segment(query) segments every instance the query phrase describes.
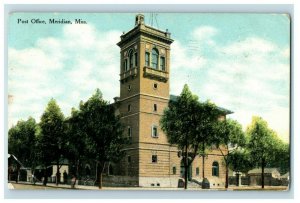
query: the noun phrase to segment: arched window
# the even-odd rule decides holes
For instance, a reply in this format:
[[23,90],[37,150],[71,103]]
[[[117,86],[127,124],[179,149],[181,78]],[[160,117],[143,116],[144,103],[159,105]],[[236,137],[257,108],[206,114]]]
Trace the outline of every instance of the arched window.
[[219,166],[218,162],[214,161],[216,162],[213,162],[212,167],[212,176],[219,176]]
[[176,173],[176,166],[173,166],[172,171],[173,169],[173,175],[177,174]]
[[133,52],[131,49],[128,54],[129,60],[129,69],[133,68],[133,63],[134,65],[133,59],[134,61]]
[[159,54],[157,49],[155,48],[152,49],[151,62],[151,67],[155,69],[158,69],[158,62]]

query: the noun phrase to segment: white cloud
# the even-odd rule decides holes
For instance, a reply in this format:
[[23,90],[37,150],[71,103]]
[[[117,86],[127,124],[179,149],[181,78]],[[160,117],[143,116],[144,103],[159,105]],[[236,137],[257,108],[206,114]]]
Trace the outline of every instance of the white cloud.
[[24,49],[19,49],[9,48],[8,66],[9,72],[9,88],[8,93],[14,97],[13,101],[9,108],[9,126],[21,119],[26,119],[31,116],[38,120],[42,114],[49,100],[53,97],[57,102],[66,116],[69,115],[72,107],[78,107],[80,100],[87,100],[94,92],[96,88],[100,88],[105,99],[112,101],[113,96],[118,96],[119,92],[118,87],[119,73],[119,49],[116,44],[122,31],[97,31],[94,26],[90,25],[66,25],[63,29],[63,36],[60,38],[51,37],[38,39],[33,47]]
[[197,42],[198,43],[194,45],[198,45],[196,46],[201,47],[201,45],[206,44],[211,45],[215,45],[215,41],[212,39],[218,32],[219,31],[215,28],[211,26],[202,26],[197,28],[192,32],[192,36],[193,42]]
[[[210,99],[219,105],[235,112],[231,117],[242,123],[244,127],[250,123],[253,115],[261,116],[286,140],[289,130],[288,104],[289,80],[289,47],[281,47],[265,39],[258,37],[250,37],[226,44],[218,44],[216,38],[219,37],[220,31],[214,27],[202,26],[191,32],[189,36],[189,41],[185,44],[175,39],[171,47],[171,63],[170,78],[172,94],[180,94],[184,84],[188,84],[193,92],[203,100]],[[78,107],[79,101],[88,99],[94,92],[95,88],[100,88],[105,99],[112,101],[113,96],[119,96],[119,49],[115,44],[119,41],[120,31],[98,31],[91,25],[68,25],[64,27],[62,38],[55,38],[51,37],[39,39],[33,47],[24,49],[9,49],[9,94],[14,96],[13,102],[9,107],[9,125],[20,119],[25,119],[29,116],[33,116],[38,120],[51,96],[55,98],[65,114],[69,116],[71,107]]]
[[[211,27],[201,27],[196,29],[192,33],[189,45],[184,46],[177,42],[172,45],[172,51],[171,78],[171,93],[175,94],[179,94],[184,84],[188,84],[194,93],[200,96],[202,100],[210,99],[218,105],[229,109],[235,112],[231,117],[238,120],[245,127],[250,124],[253,115],[259,115],[268,121],[271,128],[277,131],[284,140],[288,141],[289,124],[289,76],[290,72],[289,59],[289,47],[280,47],[276,44],[263,38],[253,36],[243,39],[237,39],[237,41],[226,44],[217,44],[214,39],[218,36],[218,30]],[[197,66],[194,59],[201,56],[202,66]],[[206,49],[211,51],[210,55],[203,54]],[[189,53],[188,47],[193,48],[193,52]]]

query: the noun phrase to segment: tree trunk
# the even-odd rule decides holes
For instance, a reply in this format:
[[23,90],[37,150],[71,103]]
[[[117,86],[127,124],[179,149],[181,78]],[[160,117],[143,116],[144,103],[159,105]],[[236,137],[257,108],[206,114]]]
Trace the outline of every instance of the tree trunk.
[[99,164],[100,166],[99,179],[99,189],[102,189],[102,175],[105,167],[105,163],[103,164]]
[[228,175],[229,171],[228,167],[228,163],[226,161],[225,165],[226,163],[226,174],[224,175],[226,175],[225,179],[226,177],[225,184],[225,188],[227,189],[229,184],[229,180],[227,179],[229,179]]
[[80,162],[78,158],[76,165],[76,178],[79,178],[79,166]]
[[99,189],[102,189],[102,172],[100,172],[99,175]]
[[59,168],[59,162],[58,160],[56,164],[57,164],[56,180],[56,185],[58,185],[60,180],[60,178],[59,171],[60,173]]
[[262,172],[261,177],[262,181],[261,179],[262,189],[264,189],[264,164],[265,166],[264,162],[265,162],[263,157],[262,162]]
[[20,171],[20,167],[21,166],[17,165],[17,169],[16,178],[16,183],[20,182],[19,181]]
[[202,170],[202,175],[204,181],[205,175],[204,169],[205,167],[205,152],[204,154],[205,147],[203,142],[202,147],[203,152],[202,161],[202,167],[203,165]]
[[47,184],[47,168],[45,168],[44,171],[44,178],[43,185],[46,186]]
[[185,155],[184,162],[184,166],[185,170],[184,177],[185,180],[184,189],[187,189],[188,173],[188,157],[187,146],[185,146],[185,153],[184,157]]

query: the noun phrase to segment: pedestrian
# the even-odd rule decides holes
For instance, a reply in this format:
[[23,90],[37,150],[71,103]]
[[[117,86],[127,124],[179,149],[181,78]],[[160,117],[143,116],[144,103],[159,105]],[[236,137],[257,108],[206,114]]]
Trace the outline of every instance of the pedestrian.
[[67,184],[68,175],[65,169],[63,174],[64,184]]
[[76,176],[74,175],[72,175],[71,184],[71,188],[75,189],[73,188],[75,188],[76,180]]
[[36,179],[33,173],[32,176],[32,181],[35,186],[36,183]]

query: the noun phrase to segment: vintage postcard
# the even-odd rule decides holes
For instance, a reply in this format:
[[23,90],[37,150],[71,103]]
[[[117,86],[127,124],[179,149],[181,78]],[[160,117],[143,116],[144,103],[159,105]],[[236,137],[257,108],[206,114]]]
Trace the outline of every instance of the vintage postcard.
[[62,189],[113,190],[118,189],[133,190],[197,190],[201,191],[216,190],[288,190],[290,182],[290,77],[290,15],[282,13],[94,13],[29,13],[16,12],[9,14],[8,37],[8,152],[7,179],[9,189]]

